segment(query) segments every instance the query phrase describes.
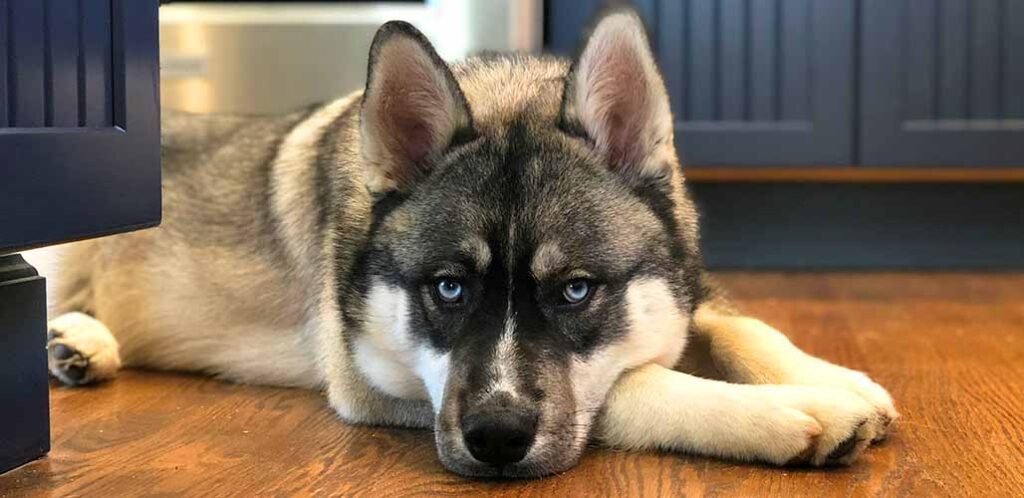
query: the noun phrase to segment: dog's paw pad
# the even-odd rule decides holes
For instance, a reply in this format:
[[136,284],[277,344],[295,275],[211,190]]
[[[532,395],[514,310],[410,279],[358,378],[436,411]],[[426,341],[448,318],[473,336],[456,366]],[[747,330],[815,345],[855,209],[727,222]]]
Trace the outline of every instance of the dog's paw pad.
[[89,359],[76,349],[64,343],[51,342],[48,347],[50,359],[50,372],[65,384],[70,385],[81,385],[89,382],[88,376],[90,363]]
[[50,353],[53,358],[58,361],[64,360],[68,360],[79,354],[77,351],[63,344],[56,343],[58,344],[52,344],[50,348]]
[[48,339],[48,366],[51,374],[65,384],[71,386],[80,386],[112,377],[120,367],[120,357],[116,340],[104,324],[92,317],[81,313],[70,313],[60,316],[51,321],[47,335]]

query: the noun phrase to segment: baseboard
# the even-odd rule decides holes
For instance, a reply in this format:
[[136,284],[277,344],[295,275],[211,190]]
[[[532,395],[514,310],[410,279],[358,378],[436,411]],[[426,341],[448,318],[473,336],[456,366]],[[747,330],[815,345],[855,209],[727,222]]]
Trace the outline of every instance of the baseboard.
[[800,269],[1024,269],[1024,183],[881,183],[704,181],[690,183],[690,189],[702,214],[702,247],[706,263],[713,268]]

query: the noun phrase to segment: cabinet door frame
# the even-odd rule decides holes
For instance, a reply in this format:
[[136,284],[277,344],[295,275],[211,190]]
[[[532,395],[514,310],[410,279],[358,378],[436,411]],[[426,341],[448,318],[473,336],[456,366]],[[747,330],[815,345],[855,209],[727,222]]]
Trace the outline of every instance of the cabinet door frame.
[[906,1],[880,0],[861,0],[860,30],[860,113],[858,119],[860,149],[858,164],[866,166],[939,167],[985,166],[990,167],[1020,167],[1024,161],[1024,119],[1014,123],[1009,121],[960,119],[954,120],[912,120],[907,118],[907,87],[905,67],[908,58],[906,22],[910,7]]
[[0,155],[4,163],[0,172],[0,253],[154,226],[159,223],[161,213],[158,24],[158,0],[110,0],[111,52],[110,56],[112,127],[23,127],[0,128]]
[[[675,125],[676,143],[684,163],[700,166],[744,166],[791,165],[839,166],[853,164],[855,157],[855,56],[856,2],[848,0],[810,0],[807,4],[811,10],[809,22],[808,99],[809,119],[778,121],[686,121],[677,117]],[[688,3],[677,0],[661,0],[658,4],[656,38],[660,64],[672,97],[677,100],[683,84],[678,77],[688,69],[686,55],[670,58],[666,51],[685,46],[687,39],[680,32],[679,19],[685,16]]]

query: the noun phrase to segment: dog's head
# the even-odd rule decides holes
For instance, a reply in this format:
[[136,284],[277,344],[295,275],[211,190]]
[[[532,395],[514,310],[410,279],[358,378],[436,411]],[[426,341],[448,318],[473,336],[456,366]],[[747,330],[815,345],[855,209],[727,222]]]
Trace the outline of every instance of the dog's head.
[[408,24],[395,22],[383,25],[372,44],[369,77],[362,105],[360,131],[368,185],[376,196],[370,242],[358,268],[353,348],[356,364],[373,385],[394,397],[428,397],[436,412],[436,441],[442,462],[452,471],[470,475],[534,476],[565,470],[577,461],[609,389],[622,371],[650,361],[672,366],[682,349],[699,279],[695,216],[683,188],[667,95],[638,16],[620,9],[600,17],[572,66],[558,60],[517,57],[482,59],[448,67],[421,34]]

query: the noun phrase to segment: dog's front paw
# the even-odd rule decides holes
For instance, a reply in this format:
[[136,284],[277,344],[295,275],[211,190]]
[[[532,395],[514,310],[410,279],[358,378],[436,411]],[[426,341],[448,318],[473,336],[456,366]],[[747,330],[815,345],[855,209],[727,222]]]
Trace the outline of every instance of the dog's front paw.
[[822,434],[813,442],[813,446],[784,463],[788,465],[809,464],[815,466],[840,464],[847,465],[855,461],[876,436],[880,423],[878,411],[871,403],[849,390],[840,388],[809,386],[784,386],[791,388],[780,396],[788,406],[798,409],[816,420],[822,426]]
[[855,461],[875,436],[877,414],[873,406],[859,396],[845,389],[827,387],[778,385],[774,386],[757,386],[760,408],[754,411],[758,420],[749,429],[753,431],[753,436],[746,439],[750,449],[746,457],[779,465],[846,465]]
[[64,384],[74,386],[87,384],[112,377],[121,365],[117,342],[105,325],[94,318],[84,314],[75,312],[62,315],[49,322],[48,337],[48,365],[50,372]]
[[788,372],[784,383],[813,386],[832,387],[848,390],[863,399],[873,408],[875,415],[869,422],[873,442],[881,441],[886,437],[892,424],[899,416],[892,399],[888,391],[870,379],[866,374],[845,368],[808,355],[801,362],[795,362],[794,367]]

